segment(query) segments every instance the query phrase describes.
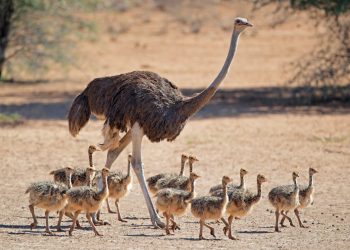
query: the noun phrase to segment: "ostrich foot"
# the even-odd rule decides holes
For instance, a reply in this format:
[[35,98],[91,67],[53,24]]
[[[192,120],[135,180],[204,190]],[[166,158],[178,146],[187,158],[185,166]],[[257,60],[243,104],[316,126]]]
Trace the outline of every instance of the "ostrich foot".
[[215,239],[216,237],[214,230],[215,229],[210,229],[210,233]]
[[50,235],[54,235],[52,231],[51,230],[47,228],[45,231],[45,233],[49,234]]
[[31,230],[35,228],[36,228],[38,223],[36,222],[34,222],[30,224]]
[[126,223],[127,221],[121,218],[118,218],[118,221]]
[[232,240],[237,240],[239,239],[235,237],[231,234],[227,236],[229,237],[228,238]]
[[223,226],[223,231],[224,235],[226,235],[228,230],[229,229],[225,226],[224,228]]
[[276,227],[275,230],[275,232],[282,232],[279,230],[280,229]]
[[157,218],[151,218],[152,223],[155,228],[164,229],[165,227],[165,223],[162,222],[159,217],[155,217]]
[[95,231],[95,236],[103,236],[103,234],[98,233],[100,232]]

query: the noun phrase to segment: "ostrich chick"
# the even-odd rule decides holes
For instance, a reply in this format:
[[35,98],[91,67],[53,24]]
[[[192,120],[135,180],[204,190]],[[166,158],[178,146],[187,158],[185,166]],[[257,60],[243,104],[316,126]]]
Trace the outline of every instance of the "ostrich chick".
[[97,190],[93,188],[85,186],[83,187],[75,187],[71,189],[67,192],[68,200],[68,204],[65,209],[65,210],[70,212],[74,212],[74,216],[72,224],[69,231],[69,235],[71,236],[75,226],[78,216],[82,211],[86,211],[86,216],[96,236],[97,235],[102,236],[97,230],[92,220],[91,213],[94,213],[99,210],[102,203],[108,196],[109,192],[108,187],[107,180],[109,172],[109,169],[103,167],[102,171],[102,175],[103,185],[101,190]]
[[172,223],[172,227],[173,233],[177,227],[177,225],[173,218],[174,215],[179,216],[184,214],[188,206],[189,202],[193,199],[194,195],[194,186],[195,180],[201,177],[192,172],[190,175],[191,187],[190,191],[186,191],[170,188],[163,189],[159,191],[156,195],[157,199],[156,202],[156,206],[159,211],[164,213],[163,214],[166,219],[166,225],[165,230],[167,235],[171,234],[170,233],[169,228],[169,219]]
[[[225,226],[223,229],[225,236],[228,231],[228,238],[233,240],[237,239],[232,235],[232,223],[235,218],[241,218],[246,216],[251,213],[255,205],[260,202],[262,196],[261,193],[261,188],[262,184],[268,180],[263,175],[259,174],[257,177],[257,192],[256,194],[248,190],[243,191],[238,189],[228,190],[228,196],[229,200],[226,209],[226,214],[229,215],[227,223],[222,217],[222,221],[224,222]],[[217,191],[214,195],[218,195],[223,196],[222,191]]]
[[[64,214],[68,217],[73,220],[74,217],[72,213],[66,209],[65,208],[61,210],[59,214],[59,218],[58,222],[57,227],[58,230],[62,231],[61,228],[61,223],[63,215]],[[87,180],[91,183],[91,179],[92,180],[94,175],[95,175],[96,170],[95,168],[88,167],[85,171],[87,176]],[[70,175],[67,182],[68,184],[68,189],[70,189],[72,188],[72,184],[71,175]],[[79,221],[78,219],[76,222],[76,224],[77,228],[81,228]],[[91,187],[91,186],[92,185],[88,186]]]
[[[90,185],[91,187],[91,183],[92,179],[88,179],[89,175],[86,173],[86,169],[80,168],[76,168],[72,174],[72,179],[71,179],[73,187],[74,186],[81,186]],[[67,181],[67,177],[69,177],[65,175],[65,172],[64,168],[62,168],[50,172],[50,174],[54,176],[54,181],[63,183]],[[97,148],[93,145],[92,145],[88,147],[89,165],[91,168],[95,168],[94,167],[92,159],[92,155],[95,151],[99,151],[101,150]]]
[[[300,218],[299,213],[299,208],[303,209],[307,207],[311,204],[313,203],[314,188],[313,179],[313,175],[319,172],[313,168],[309,168],[309,184],[308,186],[304,185],[299,186],[300,191],[299,192],[299,198],[300,206],[294,209],[294,212],[298,220],[299,224],[299,226],[303,228],[307,228],[308,227],[304,226]],[[284,220],[288,217],[283,217],[280,223],[283,228],[284,226]],[[291,226],[294,226],[291,220],[289,220]],[[289,185],[290,189],[294,188],[293,185]],[[287,215],[288,211],[286,211]]]
[[182,154],[181,157],[181,166],[179,175],[178,175],[174,173],[163,173],[152,176],[146,179],[149,191],[153,194],[155,194],[158,192],[157,183],[160,179],[167,178],[175,178],[178,176],[183,176],[184,169],[186,161],[188,160],[188,156],[184,154]]
[[217,220],[221,218],[225,214],[226,206],[228,202],[227,187],[228,183],[232,181],[232,179],[224,175],[222,179],[223,191],[223,197],[207,196],[199,197],[192,200],[191,205],[191,211],[194,216],[200,220],[200,225],[199,240],[204,239],[203,234],[203,226],[207,226],[210,230],[210,234],[215,237],[214,228],[210,226],[205,223],[206,220]]
[[[158,181],[156,185],[157,190],[160,190],[166,188],[172,188],[186,191],[190,191],[191,189],[191,182],[190,177],[182,176],[174,176],[176,177],[163,178]],[[193,169],[193,163],[200,160],[193,156],[189,156],[189,162],[190,174],[192,173]]]
[[[244,192],[245,188],[245,184],[244,177],[248,172],[248,171],[242,168],[240,170],[240,185],[236,185],[232,184],[228,185],[228,189],[242,189]],[[212,187],[211,186],[209,193],[212,194],[217,191],[222,189],[223,186],[220,184]]]
[[280,213],[285,217],[289,218],[290,222],[291,220],[285,213],[285,211],[293,210],[299,206],[300,205],[299,200],[299,187],[297,182],[297,178],[300,176],[295,172],[294,171],[292,175],[293,179],[294,185],[292,189],[290,189],[288,185],[280,186],[274,188],[269,192],[268,197],[270,202],[275,209],[275,214],[276,218],[275,229],[276,232],[280,232],[279,228],[278,227],[279,215]]
[[[121,172],[111,172],[108,177],[107,181],[108,181],[109,196],[107,197],[114,199],[115,201],[115,205],[117,210],[118,220],[122,222],[126,222],[126,220],[123,220],[120,214],[119,206],[118,204],[120,199],[127,195],[131,189],[132,187],[132,176],[130,171],[131,169],[132,154],[129,154],[128,157],[127,173],[126,175]],[[107,201],[109,212],[115,213],[114,212],[110,210],[108,202]]]
[[[62,210],[67,203],[67,197],[66,192],[68,191],[68,187],[65,184],[48,181],[44,182],[36,182],[31,184],[27,189],[25,193],[29,193],[29,208],[32,215],[34,221],[31,225],[31,229],[35,228],[38,224],[37,219],[34,212],[34,207],[37,207],[45,209],[46,227],[45,231],[49,234],[53,234],[49,227],[48,220],[50,211],[58,211]],[[69,167],[64,168],[65,176],[71,177],[72,173],[73,173],[73,169]],[[60,228],[57,229],[60,231]]]

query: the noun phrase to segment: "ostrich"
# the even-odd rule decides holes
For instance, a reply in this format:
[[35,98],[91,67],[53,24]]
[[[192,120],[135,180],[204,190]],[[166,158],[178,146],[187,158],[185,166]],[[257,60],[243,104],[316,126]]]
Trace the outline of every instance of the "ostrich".
[[[241,32],[253,25],[244,18],[236,18],[227,57],[221,71],[210,85],[200,93],[191,97],[184,96],[176,86],[168,80],[152,72],[138,71],[107,77],[97,78],[90,82],[83,92],[78,95],[73,102],[68,115],[69,131],[74,138],[88,121],[92,112],[98,118],[105,121],[102,131],[104,142],[99,146],[103,150],[108,150],[105,167],[110,169],[113,163],[125,147],[132,141],[132,153],[133,159],[132,166],[140,184],[152,222],[154,226],[163,228],[164,224],[156,212],[148,191],[144,175],[144,167],[142,162],[141,145],[145,134],[151,142],[157,142],[164,140],[173,141],[180,134],[188,119],[207,104],[216,92],[219,86],[226,76],[236,51],[237,44]],[[119,132],[127,133],[120,139]]]

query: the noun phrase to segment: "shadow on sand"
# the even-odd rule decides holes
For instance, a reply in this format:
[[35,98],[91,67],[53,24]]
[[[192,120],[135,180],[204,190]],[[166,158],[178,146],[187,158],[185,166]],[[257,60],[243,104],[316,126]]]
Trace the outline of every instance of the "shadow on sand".
[[[307,98],[308,94],[322,92],[322,88],[294,88],[278,87],[260,88],[238,89],[223,89],[218,91],[210,102],[200,111],[194,117],[194,119],[202,119],[226,117],[253,116],[288,113],[295,114],[310,114],[325,115],[350,114],[350,84],[339,89],[340,95],[335,94],[330,97]],[[78,93],[65,93],[63,97],[61,92],[57,94],[61,101],[57,102],[40,102],[40,96],[33,96],[32,102],[21,104],[0,104],[0,113],[10,114],[17,113],[26,119],[65,120],[71,104],[74,98]],[[181,89],[184,95],[189,96],[202,91],[202,89],[187,89]],[[55,94],[51,94],[50,97],[55,98]]]

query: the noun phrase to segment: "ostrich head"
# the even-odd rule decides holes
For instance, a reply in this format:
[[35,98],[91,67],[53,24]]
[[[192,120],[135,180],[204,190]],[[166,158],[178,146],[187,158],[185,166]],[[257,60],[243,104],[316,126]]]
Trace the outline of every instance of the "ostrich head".
[[74,169],[70,167],[65,167],[64,170],[67,175],[68,173],[68,175],[73,173],[74,171]]
[[182,162],[183,161],[187,161],[188,157],[189,158],[186,154],[182,154],[181,157]]
[[92,154],[96,151],[102,151],[95,146],[94,145],[90,145],[88,149],[88,153],[91,154]]
[[227,176],[223,176],[222,179],[222,185],[226,185],[231,182],[232,182],[232,178],[231,178]]
[[309,168],[309,174],[312,175],[316,173],[318,173],[318,171],[313,168]]
[[132,154],[130,152],[128,155],[128,162],[132,162]]
[[190,157],[189,155],[189,161],[192,163],[198,161],[199,161],[195,156],[191,155]]
[[242,168],[240,170],[240,175],[241,177],[246,175],[247,173],[248,175],[248,171]]
[[102,172],[102,177],[104,178],[108,176],[109,174],[109,169],[107,168],[103,168],[101,172]]
[[237,17],[236,19],[235,17],[234,25],[234,29],[239,32],[241,32],[247,28],[247,27],[251,27],[254,26],[250,23],[248,21],[246,18]]
[[199,178],[200,176],[195,173],[192,172],[190,175],[190,179],[193,180],[195,180]]
[[268,182],[267,181],[267,179],[264,175],[258,174],[257,179],[258,183]]
[[299,177],[299,176],[297,172],[293,172],[292,174],[294,180],[295,179],[298,177]]

